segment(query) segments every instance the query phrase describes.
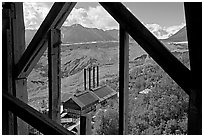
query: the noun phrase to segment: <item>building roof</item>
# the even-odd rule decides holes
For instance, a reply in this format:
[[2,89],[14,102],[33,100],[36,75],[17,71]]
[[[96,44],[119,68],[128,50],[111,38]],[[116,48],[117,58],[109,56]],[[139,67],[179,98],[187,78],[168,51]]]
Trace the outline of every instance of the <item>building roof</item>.
[[98,103],[99,99],[98,98],[95,94],[90,91],[84,91],[84,92],[77,94],[76,94],[72,96],[64,103],[65,107],[63,108],[68,108],[75,109],[80,108],[80,110],[84,110],[83,109],[88,107],[94,104]]
[[93,89],[93,93],[95,93],[98,97],[100,102],[111,97],[118,94],[117,93],[117,92],[110,87],[106,85],[95,89]]
[[76,101],[81,108],[89,106],[92,104],[97,103],[99,100],[97,96],[93,93],[90,91],[86,91],[84,92],[79,94],[75,94],[73,97],[73,100]]

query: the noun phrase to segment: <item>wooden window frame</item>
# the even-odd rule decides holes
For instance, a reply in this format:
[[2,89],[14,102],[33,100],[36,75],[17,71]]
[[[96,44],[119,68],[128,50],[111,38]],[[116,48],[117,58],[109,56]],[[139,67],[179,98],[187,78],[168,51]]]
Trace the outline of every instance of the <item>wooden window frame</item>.
[[[202,78],[200,77],[201,67],[200,63],[194,63],[198,60],[201,61],[202,52],[201,48],[202,42],[202,33],[201,29],[202,24],[200,19],[202,18],[202,8],[199,3],[184,3],[187,27],[187,32],[189,44],[189,50],[191,66],[191,70],[187,69],[179,60],[174,57],[171,53],[142,23],[121,3],[102,3],[101,4],[104,8],[120,25],[120,63],[119,72],[120,84],[119,91],[120,97],[119,105],[120,103],[119,116],[120,119],[119,134],[127,134],[128,93],[128,50],[129,52],[128,43],[128,34],[160,65],[173,79],[190,97],[189,119],[190,119],[188,124],[189,134],[202,134],[202,83],[201,85]],[[13,79],[25,79],[29,74],[47,47],[48,43],[47,35],[51,29],[59,29],[77,2],[71,3],[60,2],[62,3],[54,3],[50,11],[25,51],[18,62],[18,63],[13,65],[17,70],[12,78]],[[45,126],[50,128],[57,125],[48,119],[40,118],[42,115],[33,110],[25,103],[20,101],[15,97],[14,97],[6,92],[3,92],[3,105],[10,103],[14,105],[8,109],[30,124],[34,123],[26,118],[30,116],[42,123],[46,123]],[[38,125],[35,124],[31,126],[43,130],[40,132],[49,133],[45,131]],[[199,29],[199,37],[194,37]],[[55,133],[64,133],[67,131],[57,131]],[[27,114],[27,116],[18,111],[21,110]],[[199,79],[198,84],[192,79]],[[194,43],[198,44],[198,47],[192,46]],[[5,33],[7,38],[9,33]],[[59,95],[54,97],[59,99]],[[6,45],[10,44],[7,41]],[[56,93],[59,93],[59,88]],[[11,91],[9,88],[7,92]],[[26,108],[22,108],[23,105]],[[19,110],[15,109],[19,107]]]

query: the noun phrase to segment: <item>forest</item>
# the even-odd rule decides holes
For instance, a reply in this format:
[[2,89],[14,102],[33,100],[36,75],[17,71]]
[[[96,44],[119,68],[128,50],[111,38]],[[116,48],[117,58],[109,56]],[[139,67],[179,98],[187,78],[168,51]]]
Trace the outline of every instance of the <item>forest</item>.
[[[128,134],[133,135],[166,135],[187,134],[187,124],[188,116],[187,118],[188,108],[188,103],[189,97],[168,75],[163,69],[152,60],[139,66],[129,72],[129,119]],[[93,134],[104,135],[117,135],[119,127],[118,123],[119,118],[118,109],[118,99],[108,101],[110,104],[96,115],[96,122],[94,123]],[[188,52],[181,54],[176,54],[176,57],[189,68],[189,61]],[[118,91],[119,87],[118,82],[118,78],[113,78],[115,79],[108,80],[103,83],[109,85],[114,89]],[[146,90],[144,89],[149,89],[147,93],[143,93],[139,91]]]

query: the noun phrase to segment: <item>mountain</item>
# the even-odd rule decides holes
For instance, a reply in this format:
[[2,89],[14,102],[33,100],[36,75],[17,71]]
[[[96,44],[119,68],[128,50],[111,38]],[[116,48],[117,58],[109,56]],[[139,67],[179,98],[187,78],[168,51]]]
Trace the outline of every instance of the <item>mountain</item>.
[[[110,33],[101,29],[93,28],[88,28],[81,26],[83,25],[77,24],[75,24],[71,26],[62,26],[61,29],[61,35],[62,33],[61,39],[63,43],[80,43],[85,42],[102,41],[116,41],[115,35],[112,36],[112,33]],[[38,30],[26,29],[25,33],[26,37],[26,44],[28,44],[29,43],[36,32]]]
[[166,28],[163,27],[157,24],[146,24],[145,27],[155,36],[160,39],[167,37],[168,34],[169,36],[169,33]]
[[111,29],[113,30],[108,30],[104,31],[106,32],[110,35],[117,40],[119,40],[119,30],[115,29]]
[[[62,33],[61,39],[63,43],[81,43],[85,42],[102,41],[118,41],[119,39],[119,30],[115,29],[111,30],[107,30],[105,31],[101,29],[93,28],[89,28],[81,26],[83,25],[77,24],[75,24],[71,26],[62,26],[61,29],[61,35]],[[166,39],[161,39],[162,41],[167,42],[176,42],[187,41],[186,27],[183,27],[183,28],[173,35]],[[163,36],[167,35],[167,32],[166,32],[158,27],[155,29],[157,27],[153,26],[150,26],[149,24],[148,29],[156,36]],[[30,29],[26,29],[25,33],[26,41],[26,45],[29,43],[36,32],[37,30]],[[130,36],[130,41],[134,41],[133,40]]]
[[176,33],[168,38],[163,40],[163,41],[168,42],[180,42],[187,41],[187,35],[186,26],[185,26]]
[[117,40],[106,32],[101,29],[93,28],[88,28],[81,26],[83,25],[77,24],[75,24],[71,26],[63,26],[61,29],[62,37],[62,42],[65,43],[79,43],[84,42],[101,41],[113,41]]

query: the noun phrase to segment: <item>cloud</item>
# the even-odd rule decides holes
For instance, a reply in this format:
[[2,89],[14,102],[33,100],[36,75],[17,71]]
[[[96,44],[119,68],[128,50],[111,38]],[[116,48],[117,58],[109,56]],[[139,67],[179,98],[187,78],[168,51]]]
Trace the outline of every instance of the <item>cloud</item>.
[[[96,28],[105,30],[112,29],[118,29],[119,25],[107,11],[101,6],[96,6],[98,7],[89,7],[88,9],[82,8],[73,8],[73,9],[63,25],[66,26],[70,26],[74,24],[80,24],[84,26],[85,27],[92,28]],[[52,5],[52,3],[42,2],[33,3],[29,2],[25,2],[24,5],[24,12],[25,28],[28,29],[38,29],[40,25],[46,16],[50,9]],[[174,34],[184,26],[186,25],[183,23],[179,25],[176,25],[168,27],[163,27],[157,24],[148,24],[142,23],[158,38],[166,38]]]
[[187,25],[185,23],[181,23],[183,24],[171,26],[167,28],[166,27],[166,31],[170,34],[174,34],[184,27],[185,26]]
[[38,29],[44,19],[49,11],[51,7],[52,3],[48,3],[38,2],[34,3],[30,2],[25,2],[23,6],[24,8],[24,14],[25,28],[28,29]]
[[168,27],[163,27],[157,24],[144,24],[148,30],[152,32],[157,38],[162,39],[168,38],[170,36],[174,34],[179,31],[179,30],[185,26],[185,23],[183,23],[179,25],[176,25]]
[[[88,9],[80,8],[74,8],[66,20],[63,25],[65,26],[69,26],[75,24],[80,24],[86,27],[93,28],[97,28],[105,30],[110,29],[114,29],[118,28],[118,24],[101,5],[96,7],[89,7]],[[35,2],[37,3],[31,2],[25,2],[24,5],[24,12],[25,28],[28,29],[38,29],[44,19],[49,11],[51,7],[52,3],[40,2]]]
[[113,19],[111,15],[108,14],[102,6],[98,6],[96,7],[89,7],[88,9],[78,8],[74,8],[71,13],[68,17],[64,24],[65,26],[69,26],[75,24],[80,24],[84,26],[85,27],[93,28],[97,28],[105,30],[110,29],[114,29],[118,28],[118,23]]

